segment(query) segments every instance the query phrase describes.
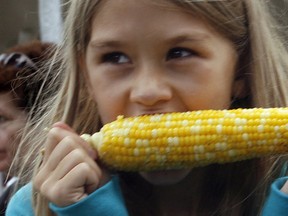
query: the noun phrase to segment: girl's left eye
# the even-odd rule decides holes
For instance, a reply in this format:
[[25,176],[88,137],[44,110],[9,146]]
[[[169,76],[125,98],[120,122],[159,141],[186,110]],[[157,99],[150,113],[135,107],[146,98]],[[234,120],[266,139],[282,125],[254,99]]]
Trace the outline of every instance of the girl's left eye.
[[166,57],[166,60],[176,59],[179,58],[183,58],[192,56],[196,54],[196,53],[191,50],[184,48],[172,48],[174,49],[170,49]]
[[2,124],[8,121],[9,119],[6,117],[2,115],[0,115],[0,124]]
[[106,54],[102,56],[102,59],[101,59],[103,63],[120,64],[124,64],[130,62],[129,58],[124,53],[118,52],[113,52]]

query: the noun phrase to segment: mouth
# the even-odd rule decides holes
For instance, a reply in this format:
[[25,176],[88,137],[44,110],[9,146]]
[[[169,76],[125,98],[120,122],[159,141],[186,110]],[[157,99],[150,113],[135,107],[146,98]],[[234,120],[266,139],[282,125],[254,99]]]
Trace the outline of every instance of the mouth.
[[131,117],[143,116],[158,115],[162,115],[172,113],[181,112],[179,111],[164,111],[156,110],[158,111],[154,110],[150,110],[152,111],[144,111],[144,112],[140,114],[132,115]]

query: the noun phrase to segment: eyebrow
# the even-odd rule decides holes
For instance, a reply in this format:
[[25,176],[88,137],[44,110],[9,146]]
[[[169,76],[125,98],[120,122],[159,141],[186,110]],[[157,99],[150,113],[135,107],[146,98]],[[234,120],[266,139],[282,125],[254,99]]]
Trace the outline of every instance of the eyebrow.
[[106,38],[107,39],[99,39],[91,41],[91,43],[89,43],[89,47],[90,46],[94,48],[98,48],[115,47],[120,47],[126,44],[124,43],[126,42],[123,42],[112,39],[111,40]]
[[[211,36],[207,34],[203,33],[196,33],[192,35],[188,34],[181,34],[177,36],[174,36],[168,37],[162,41],[172,44],[177,44],[183,42],[199,42],[204,41],[210,38],[211,38]],[[108,47],[119,48],[125,46],[129,41],[116,40],[113,38],[110,39],[106,37],[107,38],[101,38],[92,40],[89,44],[92,48],[100,48],[98,49],[105,48],[110,48]]]
[[174,37],[171,38],[166,41],[168,41],[173,44],[173,43],[175,44],[183,42],[197,42],[204,41],[212,37],[207,34],[199,33],[197,33],[193,35],[188,35],[186,34]]

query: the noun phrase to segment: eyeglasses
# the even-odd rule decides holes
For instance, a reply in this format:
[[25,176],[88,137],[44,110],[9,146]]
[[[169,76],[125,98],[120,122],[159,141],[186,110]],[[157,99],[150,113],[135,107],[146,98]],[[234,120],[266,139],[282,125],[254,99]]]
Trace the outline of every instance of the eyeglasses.
[[21,68],[26,68],[24,67],[30,68],[36,70],[37,70],[37,68],[35,64],[33,62],[29,57],[22,53],[13,53],[5,54],[5,53],[0,55],[0,66],[4,67],[9,66],[13,66],[20,69]]

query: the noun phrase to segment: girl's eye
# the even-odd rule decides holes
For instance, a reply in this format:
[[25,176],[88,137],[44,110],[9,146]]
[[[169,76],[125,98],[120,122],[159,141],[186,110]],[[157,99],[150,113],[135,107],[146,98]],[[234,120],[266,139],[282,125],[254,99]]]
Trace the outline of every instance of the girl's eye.
[[9,119],[4,116],[0,115],[0,124],[7,122]]
[[106,63],[119,64],[124,64],[130,62],[129,58],[124,54],[120,52],[114,52],[110,53],[103,55],[102,60],[102,62]]
[[166,60],[176,59],[179,58],[183,58],[192,56],[196,54],[196,53],[188,49],[184,48],[174,48],[170,50],[169,51],[167,55]]

